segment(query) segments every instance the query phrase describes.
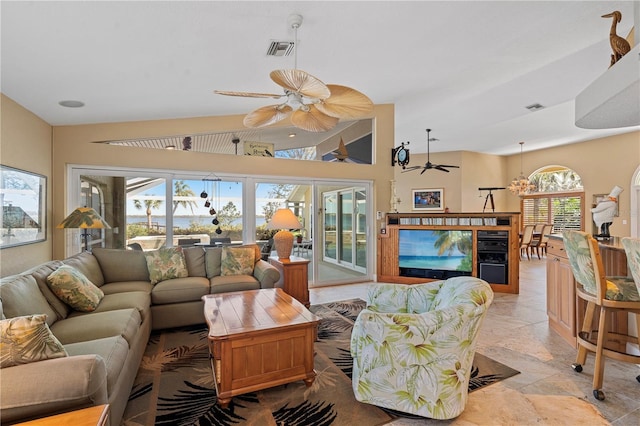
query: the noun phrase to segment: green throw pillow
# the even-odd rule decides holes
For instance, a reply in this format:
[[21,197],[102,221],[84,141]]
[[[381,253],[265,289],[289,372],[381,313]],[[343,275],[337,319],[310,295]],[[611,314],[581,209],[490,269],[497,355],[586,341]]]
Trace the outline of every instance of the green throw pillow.
[[221,276],[236,275],[251,275],[253,274],[255,254],[255,249],[251,247],[223,247],[221,258]]
[[170,279],[187,277],[188,275],[184,254],[181,247],[175,247],[171,248],[161,248],[157,250],[144,252],[151,283],[155,284],[161,281]]
[[16,365],[29,363],[47,359],[59,358],[68,356],[63,346],[51,332],[46,322],[46,315],[42,314],[16,317],[10,319],[0,320],[0,368],[10,367]]
[[76,310],[84,312],[90,312],[95,310],[104,296],[104,293],[79,271],[73,267],[65,265],[58,268],[47,277],[47,284],[58,298]]

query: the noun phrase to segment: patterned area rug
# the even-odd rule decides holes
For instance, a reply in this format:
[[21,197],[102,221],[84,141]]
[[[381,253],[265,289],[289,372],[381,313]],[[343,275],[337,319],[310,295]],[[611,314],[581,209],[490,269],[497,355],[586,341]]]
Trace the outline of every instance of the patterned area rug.
[[[152,334],[124,415],[123,424],[127,426],[148,425],[269,425],[277,426],[296,425],[320,426],[329,425],[381,425],[394,419],[397,413],[388,413],[374,406],[357,402],[351,389],[352,361],[349,348],[352,325],[365,302],[359,299],[312,306],[311,311],[322,318],[318,332],[319,341],[315,343],[315,369],[318,374],[312,386],[307,388],[302,381],[234,397],[226,410],[216,405],[216,395],[209,360],[206,325],[168,330]],[[476,353],[470,386],[471,391],[514,375],[517,371]]]

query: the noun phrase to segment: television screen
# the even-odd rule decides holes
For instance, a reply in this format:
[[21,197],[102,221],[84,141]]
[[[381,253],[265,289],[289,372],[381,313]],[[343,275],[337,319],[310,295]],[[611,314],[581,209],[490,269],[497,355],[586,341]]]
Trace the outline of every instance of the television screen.
[[439,270],[472,272],[472,230],[410,230],[400,229],[399,234],[399,267],[404,268],[430,269]]

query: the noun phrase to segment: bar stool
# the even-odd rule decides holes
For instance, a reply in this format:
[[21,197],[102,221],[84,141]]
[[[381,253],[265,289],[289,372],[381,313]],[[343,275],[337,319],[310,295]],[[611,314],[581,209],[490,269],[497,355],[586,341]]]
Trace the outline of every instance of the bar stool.
[[[576,361],[571,368],[580,374],[589,352],[595,354],[595,360],[593,378],[593,396],[599,400],[604,400],[605,396],[602,390],[605,362],[605,357],[636,364],[640,363],[640,356],[626,353],[626,342],[640,344],[640,338],[624,334],[609,332],[609,320],[617,310],[635,314],[636,323],[640,329],[640,296],[635,282],[627,277],[606,277],[597,241],[588,233],[577,231],[565,231],[562,235],[570,265],[576,282],[576,295],[587,303],[582,327],[577,336],[578,350]],[[597,308],[599,312],[598,329],[592,329],[592,322]],[[635,378],[640,383],[640,375]]]

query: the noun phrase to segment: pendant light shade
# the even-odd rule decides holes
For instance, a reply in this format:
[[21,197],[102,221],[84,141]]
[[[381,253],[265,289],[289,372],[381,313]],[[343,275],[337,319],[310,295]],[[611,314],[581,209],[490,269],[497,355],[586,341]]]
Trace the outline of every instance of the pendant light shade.
[[535,185],[530,182],[528,178],[524,176],[523,171],[523,146],[524,142],[519,142],[521,149],[520,160],[521,164],[521,168],[520,175],[512,180],[512,181],[507,188],[515,195],[521,196],[529,193],[535,191],[536,188]]

